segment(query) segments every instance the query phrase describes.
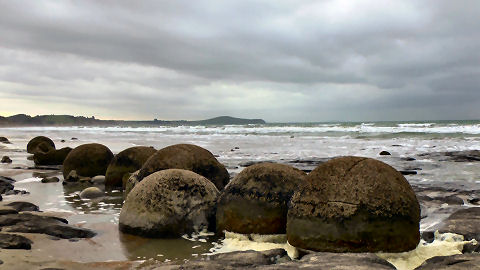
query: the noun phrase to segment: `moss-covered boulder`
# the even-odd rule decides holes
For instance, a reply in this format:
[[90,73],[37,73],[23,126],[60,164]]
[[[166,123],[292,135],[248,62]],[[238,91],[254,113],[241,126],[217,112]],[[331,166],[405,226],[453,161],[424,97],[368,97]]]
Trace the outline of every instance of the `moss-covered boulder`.
[[214,229],[215,223],[215,204],[220,191],[206,178],[193,172],[179,169],[170,169],[161,171],[151,174],[145,178],[134,187],[128,195],[122,208],[119,219],[119,229],[126,233],[150,237],[161,238],[178,237],[184,234],[188,234],[206,229]]
[[225,167],[215,158],[211,152],[201,147],[190,144],[176,144],[159,150],[147,160],[140,170],[138,177],[139,181],[140,181],[147,176],[157,171],[168,169],[180,169],[189,170],[201,175],[213,182],[217,189],[222,190],[229,180],[229,174]]
[[70,152],[65,159],[63,165],[63,175],[65,179],[66,179],[70,172],[70,171],[75,170],[79,176],[92,177],[99,175],[105,175],[108,166],[113,157],[113,153],[105,146],[101,144],[95,143],[89,144],[84,144],[77,147]]
[[33,156],[34,163],[37,165],[62,165],[65,159],[72,149],[73,148],[67,147],[65,147],[58,150],[54,149],[50,149],[49,151],[45,152],[41,151],[37,151]]
[[111,187],[124,187],[125,185],[122,180],[125,174],[133,172],[139,170],[149,157],[153,155],[157,151],[152,147],[138,146],[126,149],[115,155],[108,167],[106,172],[105,179],[105,185]]
[[306,174],[302,171],[287,165],[270,163],[262,163],[250,166],[241,172],[226,186],[219,199],[217,206],[217,231],[226,231],[248,234],[248,233],[265,234],[282,234],[286,233],[286,227],[288,204],[294,192],[305,182]]
[[55,145],[53,141],[49,138],[44,136],[37,136],[29,141],[27,145],[27,152],[33,154],[34,154],[38,151],[47,152],[52,149],[55,149]]
[[402,252],[415,249],[419,241],[420,207],[413,190],[402,174],[383,162],[369,158],[355,157],[341,157],[329,161],[320,165],[308,175],[306,184],[297,191],[292,198],[287,219],[287,236],[289,243],[295,247],[317,251],[336,252]]

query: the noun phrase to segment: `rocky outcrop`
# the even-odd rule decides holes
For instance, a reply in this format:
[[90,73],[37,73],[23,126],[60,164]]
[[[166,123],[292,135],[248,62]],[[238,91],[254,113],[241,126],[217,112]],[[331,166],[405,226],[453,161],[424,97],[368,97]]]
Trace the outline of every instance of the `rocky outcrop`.
[[33,242],[29,239],[23,236],[14,234],[10,234],[0,233],[0,249],[24,249],[29,250],[31,249],[31,245]]
[[44,136],[37,136],[29,141],[27,145],[27,152],[33,154],[34,154],[39,151],[42,152],[47,152],[52,149],[55,149],[55,145],[53,141],[49,138]]
[[192,171],[205,177],[211,181],[216,186],[218,190],[222,190],[229,180],[229,175],[225,167],[207,150],[199,146],[188,144],[179,144],[175,145],[169,146],[158,151],[147,160],[140,170],[138,177],[139,182],[140,181],[147,176],[155,172],[167,169],[182,169]]
[[251,233],[264,234],[282,234],[286,233],[286,227],[288,204],[295,190],[304,184],[306,173],[287,165],[270,163],[262,163],[250,166],[237,175],[226,187],[219,198],[217,206],[217,230],[220,231],[226,230],[232,232],[247,234]]
[[287,221],[287,235],[289,243],[296,247],[318,251],[339,252],[401,252],[415,249],[420,239],[419,230],[420,208],[414,192],[402,174],[383,162],[368,158],[354,157],[343,157],[331,160],[319,166],[308,175],[306,183],[292,198]]
[[215,186],[206,178],[190,171],[177,169],[170,169],[157,172],[148,176],[135,186],[128,195],[121,210],[119,221],[119,227],[121,231],[126,233],[151,237],[176,237],[204,229],[214,229],[215,223],[215,205],[219,192]]
[[65,147],[58,150],[54,149],[52,149],[47,152],[37,151],[33,156],[33,160],[36,165],[62,165],[65,159],[72,150],[73,149],[69,147]]
[[108,167],[106,172],[105,179],[105,185],[109,187],[125,187],[125,183],[123,183],[124,175],[128,173],[132,173],[140,169],[150,156],[151,156],[157,151],[152,147],[138,146],[136,147],[132,147],[122,151],[116,155],[114,157]]
[[105,175],[108,166],[113,157],[113,153],[105,146],[101,144],[94,143],[90,144],[84,144],[77,147],[70,152],[65,159],[63,165],[63,175],[65,179],[66,179],[70,172],[70,171],[75,170],[79,176],[89,177],[93,177],[99,175]]

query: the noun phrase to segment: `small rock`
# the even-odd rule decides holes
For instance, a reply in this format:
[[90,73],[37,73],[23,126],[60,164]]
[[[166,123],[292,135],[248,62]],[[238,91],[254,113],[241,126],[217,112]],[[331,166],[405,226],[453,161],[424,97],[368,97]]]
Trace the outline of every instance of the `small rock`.
[[40,181],[43,183],[51,183],[58,182],[61,180],[57,177],[48,177],[44,178]]
[[3,156],[0,162],[3,163],[12,163],[12,161],[9,156]]
[[8,144],[12,144],[11,143],[6,137],[0,137],[0,143]]
[[13,214],[17,214],[18,212],[17,210],[12,207],[8,206],[0,206],[0,215]]
[[104,192],[97,187],[89,187],[85,189],[80,193],[80,197],[83,199],[91,199],[100,197],[104,196]]
[[78,138],[74,137],[72,137],[71,140],[78,140]]
[[0,194],[3,194],[14,189],[13,182],[14,184],[15,180],[11,178],[7,177],[0,176]]
[[76,170],[71,170],[68,175],[65,179],[66,182],[78,182],[80,178],[77,173]]
[[105,183],[105,178],[106,180],[105,176],[101,175],[99,175],[94,177],[90,179],[91,183],[97,185],[101,185]]
[[378,154],[381,155],[390,155],[392,154],[387,151],[382,151]]
[[417,160],[415,158],[411,157],[404,157],[406,158],[402,158],[402,160],[407,161],[412,161]]
[[63,143],[66,141],[63,139],[60,141]]
[[402,175],[416,175],[417,173],[417,171],[411,170],[402,170],[398,172],[402,173]]
[[23,236],[14,234],[6,234],[0,233],[0,248],[5,249],[24,249],[29,250],[31,249],[31,245],[33,242],[29,239]]
[[8,204],[5,205],[8,206],[9,206],[19,212],[26,211],[39,211],[39,207],[33,203],[27,202],[17,201],[19,202],[12,202]]

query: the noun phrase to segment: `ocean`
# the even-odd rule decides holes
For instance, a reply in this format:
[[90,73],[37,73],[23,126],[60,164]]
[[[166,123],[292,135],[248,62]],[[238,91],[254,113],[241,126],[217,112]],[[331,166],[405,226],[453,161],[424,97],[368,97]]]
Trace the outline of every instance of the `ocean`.
[[[108,195],[100,201],[85,201],[78,197],[79,190],[70,190],[59,183],[43,184],[39,181],[43,175],[61,175],[54,171],[28,170],[35,165],[27,159],[26,146],[31,138],[41,135],[51,138],[58,148],[69,146],[73,148],[79,145],[92,142],[104,144],[116,153],[133,146],[152,146],[158,149],[174,144],[189,143],[201,146],[213,153],[233,177],[249,164],[266,161],[289,164],[308,172],[320,163],[333,157],[350,155],[376,158],[401,171],[414,172],[404,176],[413,186],[419,188],[449,187],[454,190],[479,192],[480,186],[480,166],[475,162],[459,162],[444,160],[433,155],[424,155],[438,152],[476,150],[480,149],[480,121],[463,121],[417,121],[348,123],[340,122],[318,123],[271,123],[263,125],[133,127],[14,127],[0,128],[0,135],[8,138],[11,143],[0,146],[0,155],[8,155],[13,160],[13,164],[0,164],[0,175],[11,176],[17,180],[16,188],[29,191],[31,195],[23,195],[20,199],[38,204],[43,211],[63,212],[71,224],[77,224],[101,232],[93,240],[100,244],[108,242],[109,253],[92,252],[79,256],[78,260],[89,261],[124,260],[181,260],[222,249],[224,241],[208,234],[200,236],[187,236],[179,240],[148,239],[120,234],[117,229],[118,217],[122,202],[122,193],[118,191],[108,191]],[[456,209],[463,207],[475,207],[467,202],[467,195],[464,206],[422,205],[421,231],[432,228]],[[90,247],[79,240],[78,247]],[[5,196],[4,200],[15,200],[14,196]],[[392,155],[378,155],[382,151],[387,151]]]

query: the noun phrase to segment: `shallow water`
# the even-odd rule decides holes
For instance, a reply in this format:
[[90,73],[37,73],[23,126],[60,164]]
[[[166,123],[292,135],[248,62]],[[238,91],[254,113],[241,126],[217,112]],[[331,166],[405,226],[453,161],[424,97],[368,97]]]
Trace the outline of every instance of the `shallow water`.
[[[62,212],[71,224],[93,229],[100,234],[94,238],[97,244],[109,249],[109,253],[94,253],[76,258],[82,261],[115,260],[179,260],[188,259],[212,251],[221,249],[225,241],[214,236],[205,236],[194,239],[148,239],[118,233],[118,218],[123,199],[122,191],[107,191],[106,196],[98,200],[81,200],[78,195],[82,187],[64,186],[60,183],[41,184],[38,177],[55,176],[62,178],[60,171],[25,169],[35,165],[27,159],[26,144],[33,136],[42,135],[52,138],[58,148],[68,146],[73,148],[81,144],[94,142],[106,144],[115,154],[129,147],[140,145],[153,146],[157,149],[177,143],[193,143],[208,149],[224,164],[232,175],[243,170],[242,163],[253,161],[271,161],[289,163],[302,169],[311,170],[311,165],[292,161],[316,160],[346,155],[353,155],[377,158],[400,170],[416,169],[419,174],[406,176],[407,180],[416,185],[437,186],[453,186],[461,190],[478,190],[480,185],[480,166],[476,163],[439,162],[427,159],[418,159],[414,161],[405,161],[400,158],[415,157],[422,153],[445,151],[480,149],[480,122],[461,122],[413,123],[335,123],[313,124],[270,124],[262,126],[177,127],[141,128],[129,127],[41,127],[25,128],[0,128],[0,135],[9,138],[11,145],[0,145],[0,155],[10,155],[13,164],[0,164],[0,175],[11,176],[17,180],[16,189],[28,190],[31,195],[15,196],[4,196],[4,200],[23,200],[38,204],[42,211]],[[434,209],[422,209],[429,213],[427,218],[422,219],[421,229],[428,229],[459,207],[439,206]],[[378,156],[381,150],[388,150],[392,156]],[[23,169],[12,169],[19,166]]]

